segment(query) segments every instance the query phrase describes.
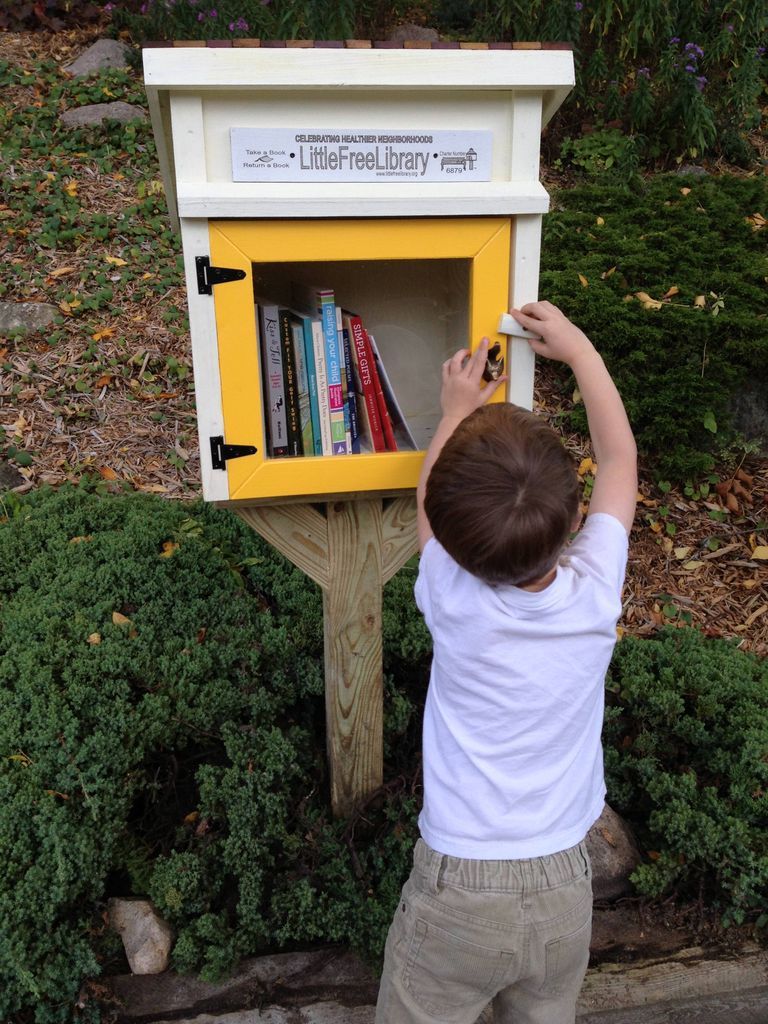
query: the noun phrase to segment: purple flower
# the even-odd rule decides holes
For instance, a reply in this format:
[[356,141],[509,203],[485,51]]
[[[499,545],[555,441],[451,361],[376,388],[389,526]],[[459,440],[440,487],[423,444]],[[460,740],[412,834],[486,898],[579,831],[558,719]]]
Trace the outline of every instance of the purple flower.
[[728,32],[733,33],[734,31],[734,25],[730,23],[725,25],[725,27]]
[[239,31],[248,31],[249,27],[248,22],[241,16],[235,21],[229,23],[229,28],[230,32]]
[[647,67],[642,67],[638,69],[638,75],[647,79],[650,79],[650,69]]
[[696,77],[696,87],[700,92],[704,90],[704,88],[707,82],[707,78],[703,76]]
[[201,22],[205,19],[205,15],[201,12],[199,13],[198,14],[197,19],[200,23]]
[[685,66],[685,71],[692,73],[695,73],[698,69],[697,67],[689,64]]
[[695,43],[690,42],[686,44],[684,49],[689,58],[695,54],[698,57],[703,57],[704,53],[703,49]]
[[679,43],[681,38],[677,37],[672,37],[669,42],[670,45],[674,45]]
[[765,55],[766,51],[766,47],[764,46],[760,46],[756,49],[756,53],[758,57],[762,57]]
[[146,2],[141,5],[140,9],[140,13],[142,14],[146,14],[148,10],[149,4],[150,3]]
[[110,12],[114,9],[116,5],[112,2],[108,2],[104,7],[103,10],[106,14]]
[[214,8],[208,12],[208,17],[211,19],[216,19],[217,17],[217,12]]
[[574,2],[574,7],[577,12],[581,11],[583,8],[583,3],[578,0],[576,0],[575,4]]

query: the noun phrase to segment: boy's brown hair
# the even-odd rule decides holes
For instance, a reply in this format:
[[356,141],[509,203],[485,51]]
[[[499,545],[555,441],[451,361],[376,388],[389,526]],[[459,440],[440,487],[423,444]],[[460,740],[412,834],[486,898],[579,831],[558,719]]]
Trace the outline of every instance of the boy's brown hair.
[[575,464],[556,433],[545,422],[524,409],[507,403],[495,403],[481,407],[460,423],[443,448],[427,480],[424,507],[435,538],[462,568],[489,583],[525,585],[544,576],[555,564],[577,518],[579,502],[578,481]]

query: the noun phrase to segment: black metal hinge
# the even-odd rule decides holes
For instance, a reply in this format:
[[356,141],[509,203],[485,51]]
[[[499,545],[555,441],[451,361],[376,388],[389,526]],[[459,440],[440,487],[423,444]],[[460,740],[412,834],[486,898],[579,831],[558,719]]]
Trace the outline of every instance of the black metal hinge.
[[225,444],[223,436],[210,437],[210,443],[212,463],[213,469],[217,469],[224,470],[228,460],[256,454],[257,448],[252,445],[233,445]]
[[240,269],[211,266],[208,256],[199,256],[195,258],[199,294],[212,295],[212,286],[233,281],[242,280],[246,276],[245,271]]

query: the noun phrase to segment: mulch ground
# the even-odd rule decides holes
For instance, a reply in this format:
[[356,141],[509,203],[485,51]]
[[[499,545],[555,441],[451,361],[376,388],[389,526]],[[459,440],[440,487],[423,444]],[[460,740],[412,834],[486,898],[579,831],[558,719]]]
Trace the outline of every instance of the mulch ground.
[[[99,339],[101,359],[132,367],[130,375],[105,373],[101,386],[84,395],[72,392],[72,377],[89,339],[76,319],[66,321],[64,340],[51,349],[41,337],[34,353],[35,371],[31,371],[29,352],[19,353],[11,341],[0,341],[0,424],[17,432],[27,450],[35,452],[34,465],[19,470],[25,479],[16,489],[22,493],[44,483],[59,484],[89,470],[116,491],[126,487],[181,498],[200,497],[193,393],[187,382],[167,379],[162,390],[144,388],[148,371],[160,373],[171,355],[180,366],[191,366],[189,338],[171,331],[161,315],[171,304],[185,308],[185,289],[177,287],[138,307],[129,301],[110,318],[110,330]],[[738,465],[718,466],[708,492],[661,491],[643,467],[628,571],[622,629],[633,635],[650,636],[663,624],[698,626],[711,636],[736,638],[744,649],[768,655],[768,574],[763,557],[768,539],[768,458],[749,455]],[[75,32],[0,34],[0,58],[24,66],[43,55],[65,64],[101,34],[98,26]],[[84,161],[78,189],[91,208],[115,214],[135,198],[118,175],[100,179]],[[553,419],[570,406],[550,368],[540,367],[536,396],[538,412]],[[91,257],[89,245],[65,255],[51,267],[51,284],[63,273],[77,275]],[[587,441],[575,434],[567,439],[587,486],[596,471]],[[21,301],[53,301],[43,287],[29,293],[4,296]],[[49,397],[58,386],[73,397],[63,406]],[[23,374],[30,383],[14,395],[12,385]],[[2,102],[7,105],[23,99],[6,93]],[[129,352],[118,340],[132,338]]]

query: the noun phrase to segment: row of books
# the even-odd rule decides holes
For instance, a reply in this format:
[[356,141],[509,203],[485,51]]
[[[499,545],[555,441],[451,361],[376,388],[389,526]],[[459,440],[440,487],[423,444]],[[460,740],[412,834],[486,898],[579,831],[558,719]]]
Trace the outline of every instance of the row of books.
[[416,449],[417,445],[399,405],[373,336],[366,330],[361,317],[338,306],[331,289],[305,289],[298,292],[297,309],[257,298],[256,311],[260,343],[268,456],[275,457],[352,454]]

